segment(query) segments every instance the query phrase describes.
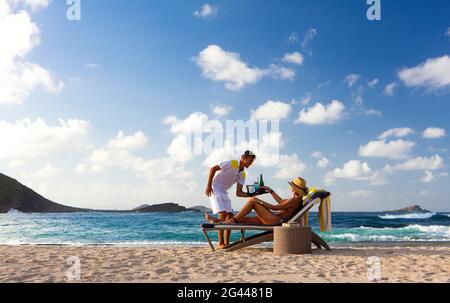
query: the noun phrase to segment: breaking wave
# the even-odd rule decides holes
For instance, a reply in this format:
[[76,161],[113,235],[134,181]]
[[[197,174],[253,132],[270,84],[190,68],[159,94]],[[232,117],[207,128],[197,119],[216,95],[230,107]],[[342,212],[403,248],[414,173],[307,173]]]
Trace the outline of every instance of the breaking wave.
[[390,214],[382,215],[379,216],[380,219],[429,219],[436,215],[436,213],[410,213],[406,214],[402,214],[394,215]]

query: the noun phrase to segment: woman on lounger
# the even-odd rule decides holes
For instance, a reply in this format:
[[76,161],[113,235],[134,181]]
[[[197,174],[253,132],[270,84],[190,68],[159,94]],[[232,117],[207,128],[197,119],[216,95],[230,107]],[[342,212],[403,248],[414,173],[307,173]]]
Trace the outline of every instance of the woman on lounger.
[[[206,218],[210,223],[236,224],[240,223],[247,224],[277,225],[290,219],[301,206],[303,202],[303,197],[309,194],[309,190],[306,185],[306,181],[302,178],[299,177],[291,182],[289,182],[293,196],[288,199],[283,199],[279,196],[269,187],[261,187],[268,191],[276,201],[279,204],[275,205],[263,201],[255,197],[250,198],[240,211],[240,212],[230,219],[224,222],[206,214]],[[253,210],[256,212],[256,216],[248,216]]]

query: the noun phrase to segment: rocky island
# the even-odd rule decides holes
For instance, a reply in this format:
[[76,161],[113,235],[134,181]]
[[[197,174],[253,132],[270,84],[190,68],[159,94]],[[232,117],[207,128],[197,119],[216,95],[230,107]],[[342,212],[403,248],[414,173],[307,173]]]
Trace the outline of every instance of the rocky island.
[[412,205],[414,206],[410,206],[403,208],[395,210],[383,211],[383,213],[430,213],[431,211],[423,209],[418,205]]
[[143,213],[156,212],[199,212],[199,210],[191,208],[187,208],[183,206],[179,205],[175,203],[162,203],[164,204],[150,205],[145,204],[141,206],[132,210],[135,212]]

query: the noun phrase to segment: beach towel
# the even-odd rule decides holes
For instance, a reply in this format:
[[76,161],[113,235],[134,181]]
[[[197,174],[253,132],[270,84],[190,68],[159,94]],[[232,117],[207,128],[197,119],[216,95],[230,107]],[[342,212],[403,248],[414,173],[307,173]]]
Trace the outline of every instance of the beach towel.
[[320,227],[321,232],[331,232],[332,227],[331,226],[331,205],[330,196],[327,197],[321,201],[319,208],[318,217],[319,217]]
[[[322,200],[319,207],[318,217],[319,221],[320,227],[321,232],[329,232],[332,230],[331,219],[331,202],[330,195]],[[314,193],[318,191],[316,188],[311,188],[308,195],[305,197],[303,202],[305,206],[308,202],[309,202]],[[307,212],[303,215],[302,220],[302,226],[308,226],[309,218],[309,212]]]

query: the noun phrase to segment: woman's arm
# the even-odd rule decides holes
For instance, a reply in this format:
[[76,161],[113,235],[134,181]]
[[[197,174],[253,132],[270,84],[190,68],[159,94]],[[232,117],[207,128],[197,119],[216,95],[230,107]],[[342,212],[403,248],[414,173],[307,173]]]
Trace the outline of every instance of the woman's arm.
[[279,204],[283,203],[287,201],[287,199],[285,199],[281,198],[278,194],[276,194],[274,190],[273,191],[270,187],[264,186],[260,188],[265,189],[266,189]]

